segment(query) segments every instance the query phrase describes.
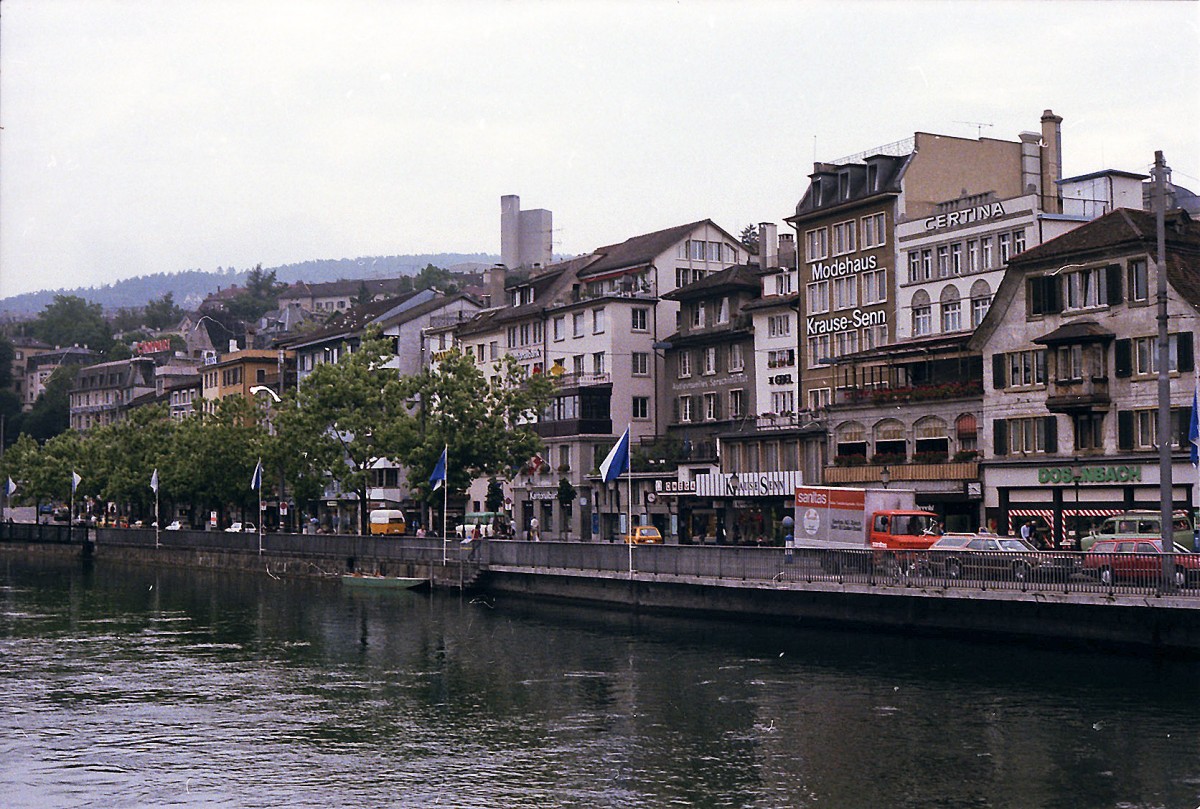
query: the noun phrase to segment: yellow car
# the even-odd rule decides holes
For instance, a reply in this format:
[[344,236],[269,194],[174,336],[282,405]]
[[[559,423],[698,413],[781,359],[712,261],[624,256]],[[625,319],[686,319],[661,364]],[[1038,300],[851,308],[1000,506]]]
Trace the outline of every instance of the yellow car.
[[628,534],[624,535],[624,541],[628,544],[663,544],[663,538],[657,527],[651,526],[635,526],[632,534]]

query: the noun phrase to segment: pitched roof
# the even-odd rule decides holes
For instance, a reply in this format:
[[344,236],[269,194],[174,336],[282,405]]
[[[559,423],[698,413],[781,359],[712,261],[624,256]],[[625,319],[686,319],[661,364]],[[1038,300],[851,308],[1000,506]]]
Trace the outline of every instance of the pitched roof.
[[684,286],[666,293],[661,297],[671,300],[688,300],[707,297],[719,291],[730,291],[738,289],[757,291],[761,289],[761,272],[756,265],[734,265],[708,275]]
[[717,227],[710,219],[706,219],[630,238],[623,242],[598,248],[593,252],[601,257],[585,269],[588,276],[601,272],[647,264],[670,247],[684,238],[699,226],[707,224]]

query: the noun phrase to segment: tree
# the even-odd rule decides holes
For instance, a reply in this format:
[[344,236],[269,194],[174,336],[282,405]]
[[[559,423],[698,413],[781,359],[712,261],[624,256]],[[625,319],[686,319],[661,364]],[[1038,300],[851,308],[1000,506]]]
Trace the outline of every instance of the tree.
[[43,392],[34,403],[30,412],[25,414],[20,423],[20,429],[38,441],[43,442],[66,431],[70,425],[70,392],[79,368],[78,364],[61,365],[52,372]]
[[0,421],[4,426],[4,430],[0,437],[0,447],[7,446],[7,437],[9,433],[16,435],[15,428],[15,419],[20,415],[22,403],[20,397],[13,388],[12,366],[15,355],[15,349],[11,341],[5,335],[0,335]]
[[81,297],[60,294],[38,315],[32,326],[33,335],[49,344],[59,346],[86,346],[100,352],[107,352],[112,345],[112,330],[103,315],[102,307],[98,304],[89,303]]
[[143,320],[145,325],[153,329],[159,330],[172,327],[179,323],[184,314],[183,310],[173,302],[173,292],[168,291],[161,297],[150,301],[145,307]]
[[556,496],[564,513],[569,516],[563,521],[569,537],[570,514],[573,503],[577,496],[577,491],[571,482],[566,478],[560,478],[558,490]]
[[492,512],[499,512],[503,510],[504,502],[504,495],[502,486],[496,478],[492,476],[489,480],[485,498],[485,510]]
[[430,263],[413,278],[413,288],[417,290],[436,289],[446,292],[456,291],[457,287],[453,278],[453,273]]
[[360,532],[367,533],[367,491],[374,463],[381,458],[400,458],[398,440],[410,415],[405,410],[404,399],[396,395],[397,372],[387,365],[393,357],[391,342],[383,338],[377,327],[371,327],[365,334],[358,349],[342,356],[338,363],[320,363],[303,381],[296,396],[287,398],[273,409],[277,433],[293,454],[303,452],[308,475],[315,469],[325,470],[342,491],[356,494],[359,502]]
[[278,307],[278,295],[288,288],[288,284],[276,281],[276,270],[264,271],[259,263],[248,275],[245,290],[227,302],[226,311],[233,317],[244,322],[252,322]]
[[170,418],[165,404],[134,408],[123,420],[95,429],[88,434],[88,442],[91,448],[91,469],[97,484],[97,494],[104,500],[121,504],[123,512],[132,517],[148,518],[153,515],[154,495],[149,486],[152,472],[162,464],[174,445],[173,436],[176,425]]
[[258,493],[250,488],[254,468],[265,447],[266,432],[254,404],[239,396],[229,396],[219,402],[215,413],[193,416],[175,425],[169,447],[158,459],[160,491],[168,494],[172,500],[190,502],[193,506],[219,511],[228,506],[257,511]]
[[352,297],[350,302],[354,306],[360,306],[369,303],[373,300],[372,296],[367,287],[365,280],[360,280],[359,288],[356,295]]
[[750,252],[756,254],[759,252],[760,238],[759,227],[753,223],[743,228],[739,237],[741,244]]

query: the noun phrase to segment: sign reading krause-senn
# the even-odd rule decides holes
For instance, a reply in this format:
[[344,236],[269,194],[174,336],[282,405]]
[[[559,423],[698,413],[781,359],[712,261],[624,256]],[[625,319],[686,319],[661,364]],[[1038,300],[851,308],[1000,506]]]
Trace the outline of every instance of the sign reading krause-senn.
[[804,538],[841,541],[861,544],[865,533],[864,519],[865,505],[865,492],[860,489],[844,489],[825,487],[812,487],[798,486],[795,490],[796,522],[796,538]]

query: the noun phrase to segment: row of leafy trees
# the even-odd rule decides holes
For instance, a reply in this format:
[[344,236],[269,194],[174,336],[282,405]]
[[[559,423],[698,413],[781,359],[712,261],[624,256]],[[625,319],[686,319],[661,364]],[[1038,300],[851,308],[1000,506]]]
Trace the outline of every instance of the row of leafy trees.
[[[149,519],[156,499],[149,482],[156,469],[164,515],[180,504],[203,510],[253,510],[260,494],[249,487],[257,462],[263,461],[263,496],[277,496],[281,479],[299,504],[319,498],[330,480],[365,503],[374,463],[383,458],[403,464],[409,471],[411,488],[425,497],[430,493],[428,478],[444,447],[448,449],[447,484],[451,492],[463,492],[475,478],[504,476],[521,467],[543,444],[531,427],[531,416],[545,409],[554,384],[541,375],[526,379],[515,361],[506,357],[497,381],[489,384],[471,357],[453,352],[432,369],[402,377],[393,368],[392,344],[375,330],[368,333],[358,348],[335,364],[318,365],[296,390],[285,391],[279,402],[263,394],[251,400],[236,396],[222,400],[214,413],[174,422],[163,405],[133,409],[123,421],[84,433],[64,432],[41,443],[23,434],[0,460],[0,474],[17,482],[16,503],[66,502],[71,496],[73,473],[81,479],[73,496],[113,503],[128,517]],[[367,509],[360,509],[361,531],[366,532]]]

